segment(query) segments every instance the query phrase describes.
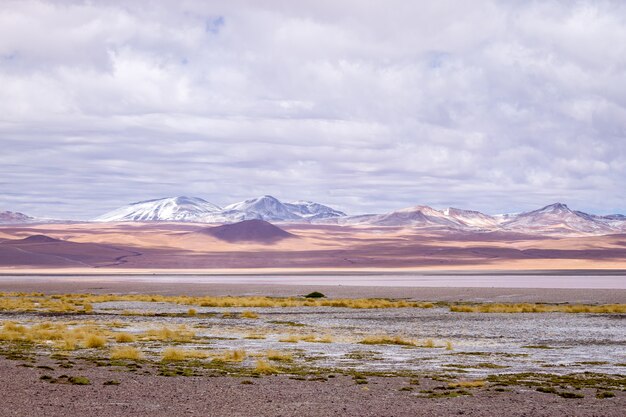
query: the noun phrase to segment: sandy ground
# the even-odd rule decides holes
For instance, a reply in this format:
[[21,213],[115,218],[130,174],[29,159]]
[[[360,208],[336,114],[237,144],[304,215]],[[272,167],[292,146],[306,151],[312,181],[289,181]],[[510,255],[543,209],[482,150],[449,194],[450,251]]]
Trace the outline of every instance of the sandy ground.
[[[624,235],[590,236],[542,236],[505,233],[464,233],[407,228],[306,225],[279,225],[296,237],[276,242],[227,242],[201,232],[207,225],[166,223],[112,224],[47,224],[0,227],[0,267],[9,270],[41,270],[63,268],[77,271],[91,269],[151,271],[170,270],[208,271],[253,269],[328,270],[466,270],[564,270],[587,269],[624,270],[626,263],[626,246]],[[42,235],[57,241],[19,241],[35,235]]]
[[[589,416],[622,417],[626,408],[626,394],[618,392],[616,398],[596,399],[593,393],[584,391],[585,399],[566,399],[516,386],[509,392],[497,392],[487,389],[472,390],[474,395],[442,399],[420,398],[412,391],[399,391],[408,384],[407,378],[369,378],[368,386],[358,385],[348,377],[330,378],[326,381],[301,381],[282,376],[272,376],[250,379],[251,385],[241,385],[243,378],[217,377],[166,377],[120,372],[94,367],[70,370],[90,379],[91,385],[82,386],[50,383],[40,380],[41,375],[59,376],[64,370],[51,371],[44,369],[19,367],[17,362],[0,359],[0,394],[2,401],[0,416],[142,416],[154,417],[180,415],[225,416],[379,416],[449,416],[454,415],[477,416]],[[422,379],[419,388],[433,388],[438,383]],[[107,386],[102,383],[112,380],[118,381],[121,385]]]

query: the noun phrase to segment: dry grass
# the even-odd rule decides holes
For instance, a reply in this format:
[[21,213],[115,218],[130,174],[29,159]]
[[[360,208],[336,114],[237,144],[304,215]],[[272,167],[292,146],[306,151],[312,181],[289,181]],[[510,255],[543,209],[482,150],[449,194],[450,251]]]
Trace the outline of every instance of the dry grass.
[[154,341],[188,342],[192,340],[195,336],[195,332],[189,329],[185,326],[180,326],[177,328],[171,328],[163,327],[159,329],[153,329],[149,330],[144,334],[143,338]]
[[279,338],[279,342],[290,343],[297,343],[301,341],[305,342],[316,343],[332,343],[333,341],[332,337],[328,335],[322,336],[317,336],[309,334],[305,335],[299,334],[292,334],[280,339]]
[[115,335],[115,341],[119,343],[128,343],[133,342],[137,339],[132,334],[126,333],[119,333]]
[[187,313],[188,316],[193,317],[197,316],[197,310],[192,308],[190,308]]
[[85,339],[85,346],[88,348],[102,348],[106,346],[107,342],[106,338],[103,336],[95,334],[89,334]]
[[445,346],[446,350],[450,351],[453,350],[453,346],[451,342],[450,341],[446,341],[446,342]]
[[260,374],[273,374],[278,373],[278,370],[265,360],[261,359],[260,359],[256,361],[256,365],[254,369],[254,372]]
[[128,346],[121,346],[119,347],[114,347],[111,352],[110,357],[112,359],[120,359],[135,360],[139,360],[143,358],[142,352],[138,349],[134,347]]
[[478,388],[482,387],[486,385],[486,381],[482,380],[473,380],[471,381],[460,381],[453,383],[448,383],[449,387],[454,388]]
[[364,309],[379,308],[431,308],[435,305],[430,303],[382,299],[330,299],[324,298],[318,299],[294,297],[264,297],[260,296],[234,297],[229,296],[221,297],[203,296],[205,297],[151,295],[147,294],[67,294],[48,296],[38,293],[0,293],[0,310],[23,311],[49,311],[64,312],[91,311],[89,305],[102,302],[121,301],[160,302],[203,307],[241,307],[245,308],[260,307],[292,307],[311,306],[338,307]]
[[262,334],[255,333],[251,333],[249,334],[248,334],[244,337],[245,339],[258,340],[266,339],[266,336]]
[[415,341],[407,339],[398,336],[378,335],[380,336],[369,336],[360,341],[359,343],[369,345],[393,345],[412,346],[416,346]]
[[484,304],[471,304],[455,305],[450,307],[450,311],[457,312],[482,313],[552,313],[556,312],[567,313],[613,314],[621,314],[626,313],[626,304],[592,305],[575,304],[571,305],[566,304],[560,305],[556,305],[536,303],[486,303]]
[[266,351],[265,356],[270,360],[284,362],[289,362],[293,361],[293,356],[291,353],[274,350],[271,349]]
[[238,350],[227,351],[223,353],[216,358],[217,359],[227,362],[242,362],[247,356],[247,355],[246,351],[242,349],[238,349]]
[[421,347],[428,348],[435,348],[435,343],[433,339],[426,339],[421,345]]
[[[378,299],[341,299],[285,297],[263,297],[259,296],[237,297],[214,297],[172,296],[141,294],[75,294],[45,295],[41,293],[27,293],[7,292],[0,294],[0,310],[11,311],[87,312],[91,312],[95,303],[114,301],[132,301],[173,303],[183,305],[207,307],[241,307],[245,308],[262,307],[315,307],[319,306],[363,309],[382,308],[431,308],[435,306],[431,303],[400,300]],[[540,313],[549,312],[604,314],[626,314],[626,304],[590,305],[586,304],[566,305],[554,305],[534,303],[488,303],[486,304],[468,304],[451,306],[449,310],[457,312],[512,313],[536,312]]]
[[52,322],[44,322],[38,323],[28,326],[20,325],[13,322],[5,322],[0,330],[0,340],[9,341],[17,341],[33,343],[48,346],[51,342],[56,349],[72,351],[81,347],[94,348],[101,348],[106,346],[108,333],[94,325],[70,326],[66,323]]
[[259,315],[256,313],[252,311],[245,311],[241,313],[241,317],[244,318],[251,319],[255,319],[259,318]]

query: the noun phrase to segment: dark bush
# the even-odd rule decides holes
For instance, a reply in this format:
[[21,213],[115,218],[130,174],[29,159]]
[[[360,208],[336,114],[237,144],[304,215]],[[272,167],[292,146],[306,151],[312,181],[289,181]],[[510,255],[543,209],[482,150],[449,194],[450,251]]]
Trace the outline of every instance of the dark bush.
[[325,295],[319,292],[315,291],[316,292],[312,292],[306,295],[305,294],[305,298],[324,298],[325,296]]

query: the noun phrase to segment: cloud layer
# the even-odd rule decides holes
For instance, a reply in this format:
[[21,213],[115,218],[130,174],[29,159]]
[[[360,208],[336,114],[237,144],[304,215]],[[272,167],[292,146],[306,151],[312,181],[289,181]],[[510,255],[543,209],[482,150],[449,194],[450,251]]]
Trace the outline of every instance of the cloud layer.
[[264,193],[281,199],[313,199],[352,213],[390,210],[416,204],[469,207],[492,213],[533,208],[556,201],[599,213],[626,211],[626,195],[621,191],[626,180],[626,4],[621,1],[497,1],[379,2],[345,1],[285,2],[281,1],[41,2],[3,0],[0,11],[0,208],[56,217],[90,218],[131,201],[175,195],[196,195],[221,205]]

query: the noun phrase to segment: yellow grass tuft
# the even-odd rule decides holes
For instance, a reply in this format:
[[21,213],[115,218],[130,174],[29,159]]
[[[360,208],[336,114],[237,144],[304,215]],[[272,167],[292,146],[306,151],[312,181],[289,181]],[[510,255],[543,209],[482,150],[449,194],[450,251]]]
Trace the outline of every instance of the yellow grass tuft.
[[592,305],[587,305],[579,304],[569,305],[565,304],[561,305],[557,305],[537,303],[487,303],[483,304],[470,304],[454,305],[450,307],[450,311],[457,312],[482,313],[551,313],[555,312],[570,313],[612,314],[621,314],[626,313],[626,304]]
[[217,359],[228,362],[241,362],[245,359],[247,355],[246,351],[242,349],[238,349],[238,350],[227,351],[221,354]]
[[278,370],[265,360],[261,359],[260,359],[256,361],[256,365],[254,369],[254,372],[260,374],[273,374],[278,373]]
[[422,347],[427,348],[433,348],[435,347],[435,343],[434,343],[433,339],[426,339],[422,345]]
[[94,334],[90,334],[88,335],[87,335],[84,342],[86,347],[89,348],[101,348],[105,347],[107,342],[105,337],[100,335]]
[[448,383],[449,387],[454,388],[478,388],[482,387],[486,385],[486,381],[482,380],[473,380],[471,381],[460,381],[453,383]]
[[291,353],[283,352],[271,349],[266,351],[266,355],[267,359],[275,361],[285,362],[289,362],[293,361],[293,356]]
[[115,341],[119,343],[128,343],[133,342],[137,339],[132,334],[126,333],[119,333],[115,335]]
[[190,308],[187,313],[188,316],[193,317],[197,315],[197,310],[192,308]]
[[319,337],[310,334],[306,335],[292,334],[282,338],[278,342],[293,343],[297,343],[301,341],[313,343],[332,343],[333,341],[332,337],[328,335],[323,336]]
[[187,342],[195,337],[195,333],[187,328],[186,326],[180,326],[177,328],[173,329],[165,327],[158,329],[151,329],[146,332],[144,337],[149,340],[167,341],[180,342]]
[[369,336],[358,342],[362,344],[373,345],[395,345],[412,346],[416,346],[416,343],[414,341],[397,336],[379,335],[381,336]]
[[134,360],[138,360],[142,359],[143,355],[140,350],[134,347],[128,346],[121,346],[119,347],[114,347],[112,350],[110,355],[111,359],[121,359]]
[[241,316],[242,318],[255,319],[259,318],[259,315],[256,313],[252,311],[245,311],[241,313]]
[[450,351],[453,350],[453,346],[451,342],[450,341],[446,341],[446,347],[445,345],[446,350]]

